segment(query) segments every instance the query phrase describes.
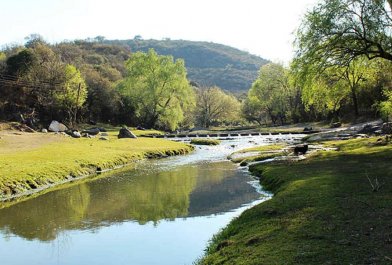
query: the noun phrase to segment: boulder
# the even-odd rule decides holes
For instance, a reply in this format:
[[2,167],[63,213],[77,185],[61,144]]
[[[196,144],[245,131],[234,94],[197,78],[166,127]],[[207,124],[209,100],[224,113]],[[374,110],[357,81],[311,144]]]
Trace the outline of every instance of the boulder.
[[48,130],[44,128],[40,131],[43,133],[48,133]]
[[80,132],[78,130],[72,129],[74,130],[69,130],[65,131],[66,134],[74,138],[80,138],[81,136]]
[[372,128],[373,126],[369,124],[367,124],[363,126],[361,130],[358,131],[359,134],[366,134],[372,132],[374,132],[374,130],[372,130]]
[[108,140],[108,138],[106,137],[100,137],[99,140]]
[[382,134],[392,134],[392,122],[386,122],[382,124],[381,130]]
[[304,127],[303,131],[305,132],[309,132],[313,131],[313,128],[311,127]]
[[87,129],[82,131],[82,133],[86,133],[90,135],[96,135],[100,133],[100,129],[95,127],[93,128]]
[[54,132],[64,132],[69,129],[64,125],[65,124],[60,123],[57,121],[53,120],[49,126],[48,130]]
[[136,139],[137,137],[127,128],[124,127],[120,129],[118,136],[118,138],[132,138]]
[[335,122],[331,124],[330,127],[333,128],[337,128],[341,127],[341,122]]
[[72,136],[74,138],[80,138],[81,136],[80,132],[78,131],[72,131],[71,137]]

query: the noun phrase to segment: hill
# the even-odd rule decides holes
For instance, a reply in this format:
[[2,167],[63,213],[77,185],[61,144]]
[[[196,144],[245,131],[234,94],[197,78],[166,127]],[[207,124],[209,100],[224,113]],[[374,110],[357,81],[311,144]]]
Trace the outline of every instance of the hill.
[[145,52],[152,48],[162,55],[171,55],[175,58],[184,58],[188,73],[188,78],[202,86],[211,86],[215,85],[232,92],[243,92],[249,89],[252,83],[256,79],[260,67],[269,62],[262,58],[229,46],[208,42],[202,42],[179,40],[172,40],[168,39],[162,40],[145,40],[138,38],[128,40],[105,40],[104,43],[125,46],[129,48],[132,52],[139,51]]

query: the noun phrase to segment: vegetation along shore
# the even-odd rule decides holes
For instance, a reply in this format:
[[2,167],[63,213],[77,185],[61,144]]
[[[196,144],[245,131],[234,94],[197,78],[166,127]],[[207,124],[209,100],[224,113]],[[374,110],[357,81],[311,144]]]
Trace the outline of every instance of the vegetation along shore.
[[391,171],[392,147],[386,138],[371,138],[327,142],[323,144],[337,150],[323,151],[311,154],[306,160],[294,162],[281,161],[250,166],[250,171],[259,178],[264,188],[274,193],[273,199],[249,209],[232,222],[212,239],[206,251],[206,255],[198,264],[372,264],[391,264],[392,243],[391,224],[392,210],[390,202],[392,198],[392,178]]
[[[107,140],[103,140],[98,137],[92,138],[72,138],[64,134],[44,133],[27,133],[11,130],[2,130],[0,134],[0,146],[2,151],[0,155],[1,164],[0,169],[0,199],[4,200],[55,186],[57,184],[66,182],[82,176],[88,176],[97,172],[115,168],[146,158],[155,158],[188,153],[194,148],[190,145],[159,139],[140,137],[133,139],[128,138],[117,139],[117,131],[108,132]],[[149,132],[134,130],[135,135],[145,134]]]

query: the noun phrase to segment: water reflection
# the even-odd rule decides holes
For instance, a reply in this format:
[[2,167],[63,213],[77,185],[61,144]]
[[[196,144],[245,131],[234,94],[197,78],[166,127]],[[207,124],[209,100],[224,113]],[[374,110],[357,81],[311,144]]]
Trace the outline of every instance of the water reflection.
[[30,200],[15,205],[11,207],[0,210],[0,229],[6,234],[14,234],[30,240],[37,239],[44,241],[54,240],[60,232],[67,230],[84,230],[126,221],[135,221],[141,224],[152,222],[156,225],[161,219],[171,220],[180,217],[208,215],[228,211],[250,201],[257,199],[259,195],[243,180],[248,176],[238,171],[229,161],[216,163],[187,165],[168,170],[151,172],[145,168],[81,184],[64,189],[51,192]]
[[[224,142],[220,146],[199,148],[191,155],[141,163],[135,169],[129,170],[125,169],[72,184],[0,210],[0,255],[2,264],[76,265],[93,264],[191,264],[202,252],[212,235],[247,208],[261,202],[260,187],[255,188],[255,183],[250,185],[251,178],[248,173],[240,170],[233,164],[226,160],[226,156],[235,150],[259,144],[268,144],[270,140],[264,137],[256,138],[240,138]],[[277,140],[296,140],[291,136],[286,139],[281,136],[276,136]],[[24,255],[14,255],[15,248]]]

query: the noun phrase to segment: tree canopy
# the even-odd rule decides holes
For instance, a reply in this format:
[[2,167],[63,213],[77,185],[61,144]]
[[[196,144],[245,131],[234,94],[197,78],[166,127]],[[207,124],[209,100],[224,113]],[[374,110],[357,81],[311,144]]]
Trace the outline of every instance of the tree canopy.
[[378,0],[323,0],[310,11],[306,14],[300,27],[297,33],[296,48],[296,57],[302,59],[301,67],[305,68],[309,65],[317,65],[320,67],[326,67],[332,65],[346,66],[357,57],[364,56],[369,59],[382,58],[392,61],[392,36],[391,27],[392,23],[391,8],[392,1]]
[[204,127],[208,128],[214,123],[231,123],[239,120],[240,116],[240,103],[233,95],[226,93],[221,89],[217,87],[209,87],[207,88],[199,88],[197,92],[197,96],[196,117],[198,124]]
[[134,107],[135,116],[148,127],[154,127],[159,124],[161,127],[173,130],[177,128],[178,124],[184,119],[184,111],[190,106],[194,104],[194,95],[192,90],[186,77],[186,71],[183,60],[179,59],[174,61],[172,56],[161,56],[151,49],[148,53],[138,52],[134,53],[126,63],[127,73],[124,80],[120,84],[118,88],[122,96],[126,97],[130,101]]

